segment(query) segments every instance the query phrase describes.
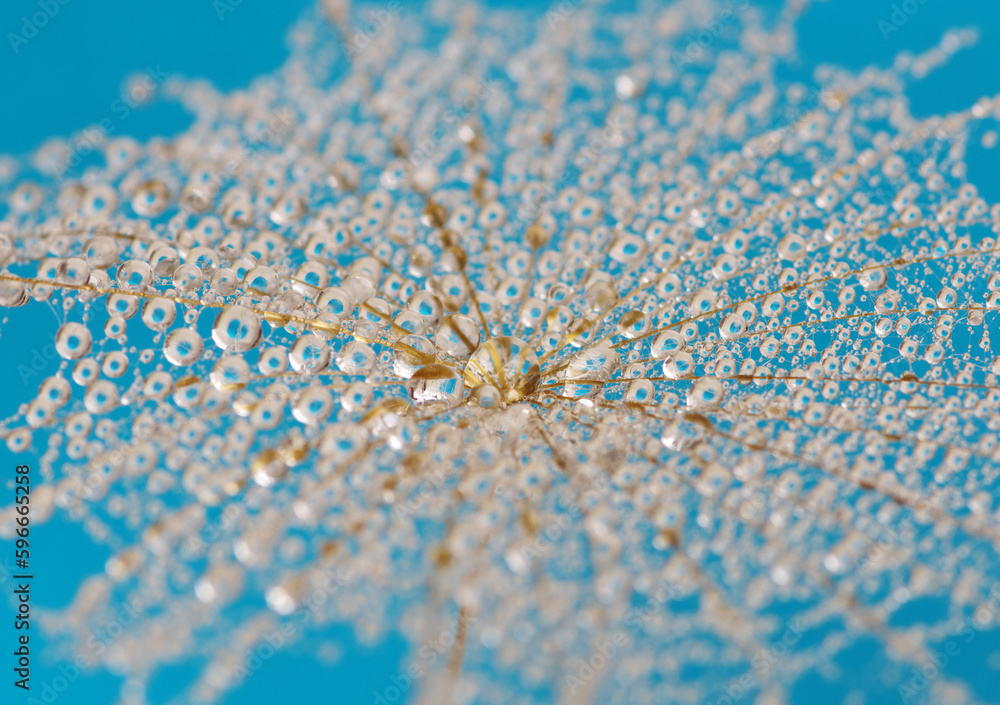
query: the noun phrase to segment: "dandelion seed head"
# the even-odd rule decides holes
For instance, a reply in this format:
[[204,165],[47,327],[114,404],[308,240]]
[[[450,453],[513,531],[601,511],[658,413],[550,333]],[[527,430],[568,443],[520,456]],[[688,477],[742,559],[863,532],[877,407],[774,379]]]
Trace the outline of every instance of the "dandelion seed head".
[[[360,10],[328,1],[293,28],[288,63],[243,91],[220,93],[202,81],[171,77],[158,91],[194,114],[194,126],[172,139],[108,141],[99,164],[62,172],[55,142],[23,160],[0,160],[0,304],[11,309],[58,310],[58,369],[0,430],[12,452],[39,452],[44,481],[33,497],[33,521],[64,512],[115,554],[46,625],[77,650],[116,601],[137,600],[145,607],[135,626],[99,658],[140,692],[158,668],[200,649],[208,659],[191,696],[216,701],[239,682],[246,654],[283,620],[306,608],[311,627],[346,622],[364,644],[396,631],[441,655],[420,686],[421,702],[705,702],[793,629],[820,634],[806,650],[795,635],[759,685],[761,702],[783,702],[801,677],[830,673],[838,655],[872,635],[885,668],[919,666],[958,618],[995,628],[997,439],[998,367],[991,340],[1000,293],[996,240],[1000,214],[966,179],[964,156],[971,122],[994,121],[1000,102],[987,96],[965,111],[919,119],[908,112],[905,86],[975,39],[966,32],[947,34],[940,48],[858,73],[824,66],[810,86],[777,78],[775,62],[793,49],[796,5],[778,19],[747,7],[705,42],[703,27],[727,7],[712,1],[619,11],[596,3],[530,22],[525,13],[435,2],[422,13],[390,16],[363,45],[350,27]],[[933,602],[936,616],[915,618],[905,607],[920,598]],[[932,691],[958,693],[966,685],[950,679]],[[255,597],[266,609],[235,609]]]

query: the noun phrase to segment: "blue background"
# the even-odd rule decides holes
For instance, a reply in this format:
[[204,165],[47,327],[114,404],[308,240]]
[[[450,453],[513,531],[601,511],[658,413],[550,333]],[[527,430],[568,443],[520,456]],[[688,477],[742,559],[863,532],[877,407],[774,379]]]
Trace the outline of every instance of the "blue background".
[[[125,76],[157,64],[164,72],[205,77],[223,91],[248,85],[252,78],[280,66],[287,55],[284,32],[310,0],[244,0],[220,21],[211,0],[173,0],[161,3],[140,3],[111,0],[69,0],[36,36],[14,53],[7,32],[21,32],[22,18],[40,10],[36,0],[4,0],[0,5],[0,153],[26,154],[51,136],[66,135],[111,116]],[[799,60],[781,68],[784,75],[807,81],[815,65],[830,61],[855,70],[871,63],[886,65],[899,50],[923,51],[934,45],[947,27],[977,25],[982,34],[979,44],[910,88],[913,110],[919,116],[965,108],[981,95],[993,95],[1000,87],[1000,17],[995,0],[926,0],[899,30],[883,38],[877,22],[890,19],[894,3],[881,0],[846,0],[815,3],[800,24]],[[372,650],[357,646],[343,628],[328,635],[341,641],[345,656],[336,666],[326,666],[290,648],[271,659],[240,688],[231,692],[224,703],[269,703],[292,697],[296,702],[368,705],[407,664],[405,645],[397,637]],[[82,578],[101,570],[109,551],[94,545],[78,526],[59,519],[32,528],[33,608],[66,606]],[[0,403],[0,416],[15,414],[19,401],[33,397],[40,381],[58,368],[52,359],[41,375],[23,380],[13,370],[51,342],[57,322],[55,315],[39,318],[37,306],[0,312],[0,363],[10,366]],[[140,139],[175,133],[187,127],[190,118],[175,104],[156,103],[115,122],[115,135],[128,134]],[[108,674],[87,674],[79,679],[56,701],[67,705],[115,702],[121,680]],[[969,176],[989,202],[1000,202],[1000,173],[996,151],[982,150],[975,139],[968,153]],[[150,701],[164,704],[194,675],[199,664],[191,663],[169,670],[156,679]],[[38,630],[34,629],[32,682],[36,687],[58,675],[58,661],[46,656]],[[11,655],[0,657],[0,702],[26,702],[9,683]],[[0,598],[0,654],[15,642],[9,602]],[[816,689],[806,700],[815,703],[840,702],[834,691]],[[15,458],[0,447],[0,467],[13,469]],[[10,592],[9,581],[0,585],[6,599]]]

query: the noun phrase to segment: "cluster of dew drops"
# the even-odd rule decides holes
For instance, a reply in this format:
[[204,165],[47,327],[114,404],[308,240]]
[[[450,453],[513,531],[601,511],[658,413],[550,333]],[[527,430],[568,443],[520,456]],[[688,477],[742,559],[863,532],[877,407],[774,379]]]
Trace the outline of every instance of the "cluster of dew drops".
[[[334,662],[345,647],[322,637],[324,624],[348,624],[361,644],[403,633],[423,671],[413,688],[426,703],[710,703],[750,672],[754,703],[785,703],[804,678],[841,683],[845,702],[861,705],[875,682],[892,692],[964,623],[995,636],[1000,610],[996,493],[1000,453],[1000,367],[990,349],[1000,299],[999,214],[965,178],[965,151],[974,132],[992,147],[1000,97],[985,97],[963,110],[918,120],[909,113],[905,90],[977,39],[974,30],[949,30],[936,46],[860,72],[821,66],[807,85],[775,78],[782,61],[794,61],[799,1],[769,14],[743,2],[638,3],[633,10],[567,2],[547,13],[484,8],[445,0],[414,8],[351,7],[331,0],[292,27],[288,62],[244,89],[222,94],[203,81],[170,77],[156,99],[177,101],[194,115],[189,130],[143,143],[117,136],[67,171],[60,166],[81,153],[81,135],[51,140],[26,159],[0,159],[0,347],[10,359],[21,326],[48,326],[58,357],[0,432],[10,450],[40,458],[32,522],[60,515],[79,523],[111,556],[44,625],[63,647],[123,676],[122,703],[141,703],[159,667],[197,657],[203,666],[185,691],[193,701],[214,701],[246,680],[248,654],[285,623],[294,649]],[[912,697],[930,702],[978,702],[981,686],[945,672]],[[127,604],[138,605],[139,618],[107,645],[88,638]],[[853,673],[837,657],[867,643],[875,670]],[[786,634],[791,619],[800,634],[765,671],[753,665]],[[435,661],[420,647],[449,643]],[[981,667],[996,681],[1000,654]]]

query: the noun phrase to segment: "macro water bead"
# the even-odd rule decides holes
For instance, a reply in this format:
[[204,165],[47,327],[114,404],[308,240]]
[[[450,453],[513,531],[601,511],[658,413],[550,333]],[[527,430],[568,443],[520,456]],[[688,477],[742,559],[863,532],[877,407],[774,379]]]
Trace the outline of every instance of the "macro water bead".
[[533,393],[538,387],[541,373],[538,358],[533,349],[522,339],[510,336],[501,336],[486,341],[471,355],[464,369],[464,374],[469,386],[488,384],[497,389],[503,402],[508,403],[517,402]]
[[[291,26],[282,64],[231,89],[152,67],[123,81],[130,113],[171,105],[191,121],[150,139],[126,136],[139,117],[92,143],[93,128],[46,140],[28,155],[0,156],[0,345],[9,363],[0,433],[11,467],[30,466],[31,569],[48,584],[31,607],[32,699],[69,663],[83,675],[58,696],[126,705],[356,699],[359,705],[879,705],[1000,703],[1000,358],[995,348],[1000,307],[1000,208],[995,170],[1000,97],[986,69],[998,43],[984,2],[981,28],[948,29],[960,3],[812,3],[802,0],[565,1],[541,8],[488,7],[457,0],[372,4],[319,0]],[[21,537],[15,479],[0,506],[0,535],[15,544]],[[222,32],[241,31],[251,4],[218,2]],[[880,61],[862,67],[864,31],[879,39]],[[72,560],[52,570],[51,535]],[[816,62],[818,39],[831,43],[834,60]],[[248,33],[244,51],[263,51]]]

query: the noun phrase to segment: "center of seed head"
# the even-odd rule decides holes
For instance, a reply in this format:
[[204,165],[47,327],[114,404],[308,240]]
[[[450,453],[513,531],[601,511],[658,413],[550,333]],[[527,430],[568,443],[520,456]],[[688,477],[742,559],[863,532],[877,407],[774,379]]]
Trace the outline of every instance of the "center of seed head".
[[[541,373],[538,357],[530,345],[522,339],[511,336],[499,336],[488,340],[481,344],[469,359],[464,371],[464,377],[473,394],[480,402],[489,401],[492,396],[498,396],[498,401],[508,404],[522,400],[536,391],[540,383]],[[495,389],[496,393],[490,391],[489,387]]]

